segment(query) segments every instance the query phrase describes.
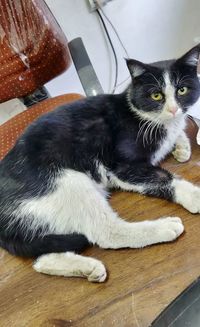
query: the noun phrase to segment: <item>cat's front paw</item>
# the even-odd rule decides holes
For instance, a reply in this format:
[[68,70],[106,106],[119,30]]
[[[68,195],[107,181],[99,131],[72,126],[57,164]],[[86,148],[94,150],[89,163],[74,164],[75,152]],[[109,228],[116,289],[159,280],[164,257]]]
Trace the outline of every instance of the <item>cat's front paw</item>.
[[168,218],[163,218],[156,220],[152,222],[154,225],[154,233],[155,243],[168,242],[175,240],[178,237],[183,233],[184,229],[184,227],[180,218],[178,217],[166,217]]
[[177,238],[183,233],[184,229],[184,227],[180,218],[178,217],[165,217],[167,218],[163,218],[152,221],[145,221],[143,222],[138,225],[142,227],[141,232],[141,234],[137,233],[137,236],[141,236],[139,238],[140,244],[138,241],[138,244],[133,246],[136,247],[141,247],[148,246],[154,244],[173,241]]
[[175,202],[180,204],[186,209],[190,212],[194,214],[200,213],[200,187],[196,186],[191,183],[184,180],[181,180],[175,179],[172,184],[174,186],[175,196]]
[[191,156],[191,147],[189,143],[190,142],[185,142],[187,143],[180,143],[176,144],[175,149],[172,153],[172,154],[177,161],[183,163],[183,162],[187,162],[190,158]]
[[85,274],[88,280],[88,281],[93,282],[104,282],[106,280],[107,274],[106,270],[103,264],[98,260],[93,259],[91,259],[95,261],[92,264],[91,270],[88,270]]

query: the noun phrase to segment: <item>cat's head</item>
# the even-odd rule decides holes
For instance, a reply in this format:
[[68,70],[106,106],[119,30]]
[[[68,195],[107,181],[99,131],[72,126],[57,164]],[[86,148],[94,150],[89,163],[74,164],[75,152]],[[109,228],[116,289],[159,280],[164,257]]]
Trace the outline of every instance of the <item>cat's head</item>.
[[175,118],[185,114],[188,110],[198,99],[200,95],[200,85],[197,73],[197,68],[200,51],[200,45],[193,48],[180,58],[176,60],[171,60],[158,62],[151,64],[145,64],[139,61],[132,59],[127,59],[127,65],[132,78],[132,82],[128,90],[128,98],[129,104],[132,110],[144,119],[162,123],[169,122]]

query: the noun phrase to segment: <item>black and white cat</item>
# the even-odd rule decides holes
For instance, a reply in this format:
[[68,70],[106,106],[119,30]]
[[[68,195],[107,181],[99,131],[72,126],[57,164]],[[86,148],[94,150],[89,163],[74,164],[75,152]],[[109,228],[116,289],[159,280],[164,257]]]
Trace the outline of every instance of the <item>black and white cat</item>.
[[96,244],[104,249],[138,248],[157,243],[173,241],[184,231],[180,217],[169,217],[153,221],[129,222],[122,220],[110,206],[106,198],[108,189],[117,188],[162,198],[178,203],[192,213],[200,213],[200,188],[174,175],[158,166],[160,161],[172,151],[175,158],[182,162],[187,161],[191,154],[190,143],[184,131],[188,109],[196,102],[200,94],[200,85],[197,75],[197,66],[200,48],[196,46],[179,59],[151,64],[145,64],[135,60],[126,60],[132,77],[132,83],[124,93],[116,95],[102,95],[84,99],[60,107],[54,111],[44,115],[30,125],[18,140],[13,148],[0,164],[0,245],[11,253],[23,256],[39,256],[33,266],[36,271],[54,275],[87,277],[89,281],[103,282],[106,277],[106,270],[103,264],[95,259],[75,254],[91,244]]

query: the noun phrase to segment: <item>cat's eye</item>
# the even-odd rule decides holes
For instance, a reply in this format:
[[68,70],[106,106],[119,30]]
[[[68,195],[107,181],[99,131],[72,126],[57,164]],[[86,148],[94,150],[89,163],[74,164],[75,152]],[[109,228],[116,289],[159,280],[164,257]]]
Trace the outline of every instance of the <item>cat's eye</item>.
[[177,92],[179,96],[180,95],[181,96],[186,94],[188,92],[188,88],[186,87],[183,87],[179,88]]
[[155,101],[160,101],[164,98],[163,97],[162,93],[161,93],[157,92],[159,93],[153,93],[151,94],[151,98]]

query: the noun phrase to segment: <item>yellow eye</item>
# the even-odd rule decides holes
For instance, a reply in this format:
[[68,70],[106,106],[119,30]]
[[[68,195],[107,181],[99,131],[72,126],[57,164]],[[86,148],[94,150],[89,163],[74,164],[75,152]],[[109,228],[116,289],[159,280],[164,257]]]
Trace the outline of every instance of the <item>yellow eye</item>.
[[163,99],[163,95],[160,93],[152,93],[151,96],[152,99],[156,101],[159,101]]
[[181,95],[179,96],[184,95],[188,92],[188,88],[187,87],[183,87],[179,89],[178,90],[178,95]]

